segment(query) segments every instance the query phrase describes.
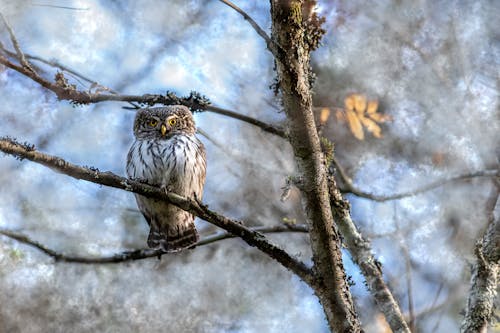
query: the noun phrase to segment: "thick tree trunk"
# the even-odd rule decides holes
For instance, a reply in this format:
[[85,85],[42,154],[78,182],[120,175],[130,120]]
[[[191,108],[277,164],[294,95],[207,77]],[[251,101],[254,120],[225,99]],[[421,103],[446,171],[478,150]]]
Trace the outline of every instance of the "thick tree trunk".
[[306,40],[309,36],[302,16],[303,10],[307,11],[302,1],[287,1],[271,0],[271,6],[273,38],[276,45],[276,63],[279,86],[282,92],[283,104],[288,120],[289,137],[293,148],[301,179],[301,191],[310,229],[310,237],[317,280],[315,291],[321,302],[331,329],[336,332],[360,332],[361,328],[353,303],[342,262],[339,234],[333,220],[329,199],[327,171],[312,111],[312,100],[310,82],[310,47]]

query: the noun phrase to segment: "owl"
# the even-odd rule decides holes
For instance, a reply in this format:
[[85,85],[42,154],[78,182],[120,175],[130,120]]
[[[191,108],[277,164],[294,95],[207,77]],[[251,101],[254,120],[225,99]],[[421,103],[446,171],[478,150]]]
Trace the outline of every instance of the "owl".
[[[163,188],[185,197],[201,199],[206,175],[206,155],[204,146],[196,136],[196,128],[192,114],[187,107],[180,105],[162,107],[146,108],[138,110],[135,119],[133,128],[135,139],[128,153],[126,168],[127,176],[132,179]],[[173,205],[163,201],[135,194],[137,205],[150,227],[150,231],[147,243],[149,247],[170,252],[175,252],[193,246],[199,238],[194,222],[195,216]]]

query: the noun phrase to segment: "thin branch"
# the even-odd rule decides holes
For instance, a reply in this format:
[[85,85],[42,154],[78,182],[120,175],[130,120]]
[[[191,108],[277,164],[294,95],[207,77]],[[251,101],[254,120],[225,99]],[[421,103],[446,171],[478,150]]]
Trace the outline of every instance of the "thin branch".
[[28,70],[34,73],[36,73],[35,72],[29,63],[26,59],[20,47],[16,37],[13,31],[13,30],[4,16],[0,11],[0,16],[9,34],[12,43],[15,50],[16,50],[17,56],[22,66]]
[[[53,258],[58,262],[66,262],[86,264],[100,264],[119,263],[157,257],[167,253],[161,250],[141,249],[126,251],[109,256],[97,257],[93,257],[74,255],[67,255],[52,249],[32,239],[25,235],[8,230],[0,229],[0,234],[13,239],[19,242],[33,247]],[[252,231],[266,234],[269,233],[278,233],[291,232],[308,233],[307,225],[278,225],[271,227],[258,227],[250,229]],[[208,236],[198,242],[195,246],[201,246],[211,244],[223,240],[237,237],[230,233],[226,232]]]
[[263,38],[269,51],[276,57],[278,57],[282,51],[278,44],[269,37],[266,33],[247,13],[237,6],[230,1],[226,0],[218,0],[233,9],[242,16],[245,20],[249,22],[249,23],[257,33],[257,34]]
[[[194,93],[187,97],[178,97],[172,93],[168,93],[164,95],[155,94],[133,95],[107,94],[83,92],[77,90],[71,86],[62,86],[51,82],[11,62],[4,57],[0,56],[0,63],[30,78],[47,89],[55,93],[60,100],[69,100],[78,104],[82,104],[97,103],[107,101],[112,101],[133,102],[150,105],[159,104],[169,105],[176,104],[181,104],[189,107],[194,111],[202,112],[207,111],[233,118],[261,128],[262,130],[286,139],[287,135],[283,129],[256,119],[233,111],[210,105],[209,105],[204,97]],[[333,162],[340,176],[344,186],[341,190],[344,193],[350,193],[357,196],[380,202],[400,199],[416,195],[439,187],[451,182],[478,177],[490,177],[495,174],[496,170],[488,170],[472,173],[468,173],[450,178],[439,180],[417,189],[397,194],[384,196],[366,192],[361,190],[354,186],[352,181],[336,158],[334,157]],[[56,62],[42,61],[70,72],[92,83],[98,83]],[[33,57],[41,61],[41,58]]]
[[32,3],[30,4],[33,6],[46,7],[53,8],[69,10],[82,11],[90,10],[89,9],[89,7],[83,8],[74,7],[64,6],[60,6],[48,4]]
[[[470,173],[466,173],[452,177],[438,180],[435,181],[416,189],[392,195],[379,195],[366,192],[360,190],[352,185],[352,183],[344,182],[345,187],[340,190],[344,193],[350,193],[354,195],[379,202],[382,202],[400,199],[417,195],[437,188],[453,182],[475,178],[484,177],[489,177],[487,178],[495,177],[497,173],[497,169],[488,169]],[[345,175],[340,177],[344,179]]]
[[382,264],[374,257],[370,242],[362,236],[353,221],[350,214],[350,205],[342,196],[336,185],[334,177],[330,175],[328,181],[329,185],[330,203],[334,219],[339,228],[345,244],[351,255],[354,262],[359,266],[362,273],[365,278],[367,287],[373,296],[379,308],[384,315],[393,332],[400,332],[409,333],[410,331],[399,306],[383,278],[382,271]]
[[344,193],[348,192],[353,193],[352,191],[354,187],[353,184],[352,180],[347,174],[345,170],[339,162],[336,157],[335,154],[332,154],[332,162],[341,179],[343,184],[347,187],[347,190],[340,189]]
[[261,121],[257,119],[225,109],[209,105],[205,107],[206,110],[218,114],[226,116],[243,121],[250,124],[258,127],[267,132],[274,134],[283,138],[286,138],[286,134],[284,130],[280,128]]
[[[210,105],[206,98],[198,94],[193,92],[188,97],[177,97],[174,93],[168,92],[164,95],[155,94],[133,95],[124,95],[118,94],[112,90],[108,90],[113,94],[94,93],[77,90],[74,86],[60,82],[53,83],[30,71],[21,66],[15,64],[4,57],[0,55],[0,63],[28,77],[39,84],[43,87],[55,93],[59,100],[67,100],[77,104],[86,104],[103,102],[108,101],[119,101],[131,103],[135,102],[145,105],[161,104],[166,105],[181,104],[190,108],[194,112],[200,112],[207,111],[236,119],[258,127],[267,132],[285,138],[286,136],[285,131],[279,127],[268,124],[259,120],[233,111]],[[78,76],[93,84],[98,83],[56,62],[52,63],[44,60],[46,62]]]
[[257,248],[268,255],[293,272],[312,287],[316,287],[316,283],[311,270],[302,262],[291,256],[285,251],[267,240],[263,234],[249,229],[240,221],[232,220],[218,213],[211,210],[205,205],[195,200],[183,197],[137,181],[124,178],[110,172],[101,172],[97,169],[78,166],[70,163],[61,158],[36,151],[33,146],[26,143],[20,144],[9,138],[2,138],[0,142],[0,151],[15,156],[18,160],[26,159],[45,166],[53,170],[67,175],[74,178],[89,181],[94,183],[117,188],[165,201],[193,214],[204,220],[217,226],[243,239],[248,244]]
[[404,258],[405,266],[405,272],[407,293],[408,303],[408,308],[409,318],[408,325],[411,332],[416,332],[416,318],[414,308],[412,280],[412,272],[410,256],[409,250],[404,238],[400,232],[400,229],[398,220],[396,217],[395,222],[398,233],[400,244],[400,248],[402,252]]

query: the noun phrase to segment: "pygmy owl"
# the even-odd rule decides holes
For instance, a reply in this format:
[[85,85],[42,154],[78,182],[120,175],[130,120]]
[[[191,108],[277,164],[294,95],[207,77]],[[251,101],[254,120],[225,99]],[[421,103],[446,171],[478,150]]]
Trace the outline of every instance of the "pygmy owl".
[[[129,178],[164,188],[185,197],[201,199],[206,175],[206,156],[204,146],[196,136],[196,128],[192,114],[187,107],[179,105],[171,106],[140,109],[136,115],[134,123],[134,133],[135,139],[128,153],[126,171]],[[171,204],[155,199],[149,198],[135,194],[137,205],[151,228],[147,242],[149,247],[170,252],[182,250],[195,244],[199,237],[195,227],[193,215]]]

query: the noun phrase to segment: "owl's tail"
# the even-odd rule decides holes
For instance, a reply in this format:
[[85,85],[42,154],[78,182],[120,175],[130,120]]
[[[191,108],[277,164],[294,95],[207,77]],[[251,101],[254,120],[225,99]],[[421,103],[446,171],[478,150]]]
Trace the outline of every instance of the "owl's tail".
[[187,248],[193,247],[199,241],[199,236],[194,223],[194,218],[191,218],[191,221],[184,221],[184,223],[178,223],[173,226],[168,226],[160,229],[151,224],[151,227],[147,242],[148,246],[152,248],[160,248],[167,252],[177,252]]

